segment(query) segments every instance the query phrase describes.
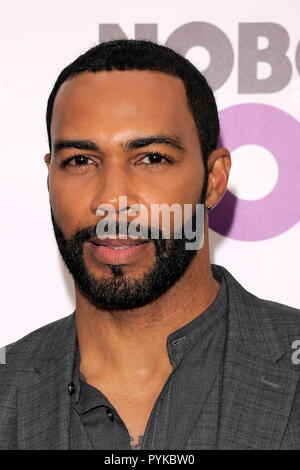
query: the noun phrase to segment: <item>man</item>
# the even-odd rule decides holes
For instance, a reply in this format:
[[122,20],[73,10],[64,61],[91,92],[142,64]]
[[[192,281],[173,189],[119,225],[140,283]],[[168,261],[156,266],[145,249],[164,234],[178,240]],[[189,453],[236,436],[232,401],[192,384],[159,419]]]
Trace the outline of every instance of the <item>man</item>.
[[[194,66],[170,49],[145,41],[121,40],[101,44],[86,52],[61,72],[49,97],[47,111],[47,125],[50,150],[45,159],[48,169],[48,185],[53,226],[60,253],[75,282],[76,308],[71,315],[41,328],[6,348],[6,363],[0,368],[0,449],[300,449],[300,401],[299,368],[293,347],[300,338],[300,312],[290,307],[260,299],[246,291],[224,267],[210,264],[208,240],[208,211],[220,201],[226,189],[231,162],[228,150],[217,147],[219,128],[217,109],[212,92],[204,78]],[[151,238],[151,220],[146,218],[140,226],[146,227],[148,236],[128,237],[121,226],[122,216],[127,215],[127,225],[134,219],[132,209],[137,203],[150,214],[156,204],[190,206],[194,209],[189,220],[194,228],[201,228],[196,208],[205,204],[203,243],[194,249],[187,249],[187,237],[175,238],[177,222],[173,216],[170,237],[164,237],[162,218],[155,228],[159,236]],[[97,231],[100,221],[111,212],[116,214],[116,238],[110,233],[102,239]]]

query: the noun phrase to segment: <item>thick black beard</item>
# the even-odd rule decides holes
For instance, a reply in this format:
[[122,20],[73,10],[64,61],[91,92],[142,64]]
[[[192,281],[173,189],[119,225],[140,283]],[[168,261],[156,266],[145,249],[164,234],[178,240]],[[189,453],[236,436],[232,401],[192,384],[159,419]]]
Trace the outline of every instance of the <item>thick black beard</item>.
[[[197,250],[185,250],[185,244],[192,241],[185,238],[183,227],[182,228],[182,239],[164,239],[160,230],[158,239],[153,239],[155,250],[155,263],[139,278],[131,279],[125,274],[122,265],[110,265],[111,276],[98,279],[88,270],[84,260],[83,249],[84,242],[96,237],[96,226],[84,228],[68,239],[64,235],[61,229],[56,222],[51,208],[51,217],[58,248],[66,266],[73,278],[76,285],[83,295],[96,307],[112,311],[134,309],[141,307],[154,301],[171,288],[181,278],[196,255]],[[196,216],[193,212],[192,223],[193,231],[196,226]],[[151,228],[148,228],[149,239],[151,235]],[[120,229],[117,225],[117,234]]]

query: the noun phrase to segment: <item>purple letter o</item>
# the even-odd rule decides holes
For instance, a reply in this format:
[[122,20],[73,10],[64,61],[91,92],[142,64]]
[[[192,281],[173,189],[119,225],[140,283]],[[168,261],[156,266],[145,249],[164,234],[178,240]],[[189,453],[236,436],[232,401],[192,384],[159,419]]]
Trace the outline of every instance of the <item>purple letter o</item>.
[[277,183],[271,192],[262,198],[251,201],[238,198],[227,189],[223,198],[210,214],[209,219],[209,227],[220,234],[237,240],[250,241],[262,240],[274,237],[288,230],[300,220],[300,123],[294,118],[285,112],[275,107],[269,105],[248,103],[233,106],[220,111],[221,137],[221,145],[232,151],[243,145],[255,144],[263,147],[272,153],[278,164],[279,172]]

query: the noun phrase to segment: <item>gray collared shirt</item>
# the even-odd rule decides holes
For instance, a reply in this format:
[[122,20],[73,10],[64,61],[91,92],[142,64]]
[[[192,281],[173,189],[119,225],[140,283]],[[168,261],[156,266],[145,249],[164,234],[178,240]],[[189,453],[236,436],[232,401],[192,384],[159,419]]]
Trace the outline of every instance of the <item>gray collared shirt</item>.
[[[75,392],[72,397],[70,432],[70,448],[78,448],[81,433],[85,432],[92,448],[102,450],[159,449],[186,449],[189,445],[189,438],[195,429],[202,429],[201,434],[205,441],[205,428],[210,426],[209,435],[210,442],[202,445],[214,446],[217,438],[217,423],[201,422],[201,412],[210,394],[215,383],[223,361],[226,337],[227,317],[227,286],[224,278],[220,277],[214,272],[214,277],[221,283],[221,287],[216,298],[206,310],[193,320],[168,336],[166,344],[170,362],[173,367],[172,371],[155,402],[147,424],[145,432],[140,441],[139,446],[131,447],[132,439],[125,424],[114,407],[103,393],[91,385],[82,380],[79,373],[80,355],[78,344],[74,363],[74,373],[73,380],[75,388]],[[214,395],[211,402],[215,402],[219,399]]]

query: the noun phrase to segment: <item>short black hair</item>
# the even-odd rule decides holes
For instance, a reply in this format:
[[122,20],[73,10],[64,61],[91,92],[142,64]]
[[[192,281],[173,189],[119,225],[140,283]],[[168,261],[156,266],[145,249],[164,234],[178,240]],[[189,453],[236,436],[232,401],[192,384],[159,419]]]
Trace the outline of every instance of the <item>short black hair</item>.
[[95,72],[117,70],[123,71],[130,70],[147,70],[163,72],[181,79],[185,87],[188,105],[192,113],[198,132],[205,170],[204,193],[206,193],[207,175],[207,159],[210,153],[217,148],[219,136],[219,121],[216,103],[213,93],[203,74],[188,60],[168,47],[150,41],[130,39],[126,40],[115,40],[101,43],[87,51],[62,70],[56,81],[48,99],[46,115],[46,119],[49,147],[51,153],[51,134],[50,130],[54,101],[57,93],[63,82],[72,77],[85,71]]

